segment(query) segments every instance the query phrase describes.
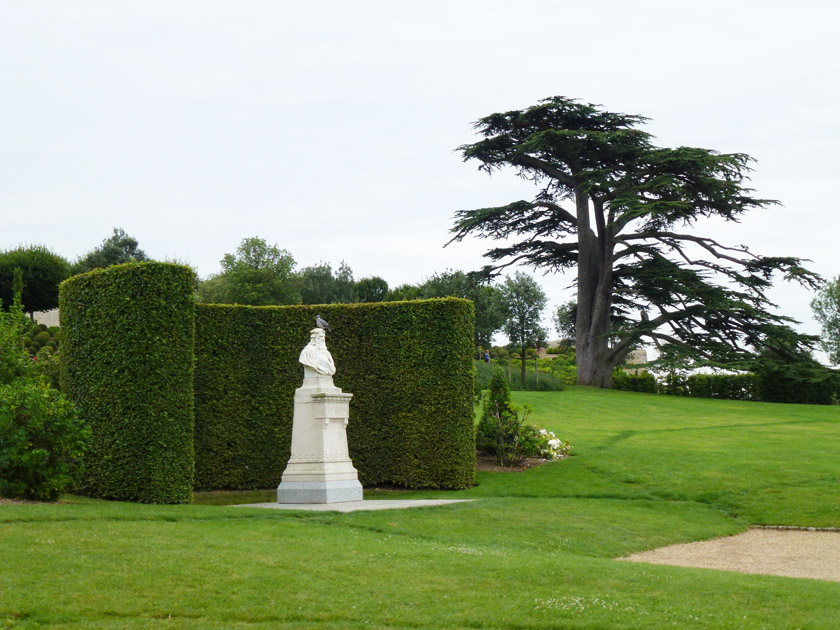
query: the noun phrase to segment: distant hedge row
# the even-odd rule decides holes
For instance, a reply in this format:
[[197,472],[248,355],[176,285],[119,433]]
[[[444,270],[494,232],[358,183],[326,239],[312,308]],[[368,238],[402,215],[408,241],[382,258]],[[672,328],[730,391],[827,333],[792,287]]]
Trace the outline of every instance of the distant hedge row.
[[622,371],[616,371],[613,376],[613,385],[615,389],[681,396],[764,402],[835,405],[840,399],[840,373],[817,365],[793,364],[789,365],[766,365],[757,373],[719,374],[667,375],[659,381],[647,371],[636,374],[628,374]]
[[364,485],[392,484],[408,487],[465,488],[473,483],[475,453],[472,402],[472,304],[459,299],[437,299],[428,301],[310,307],[256,307],[196,304],[195,444],[197,489],[276,487],[289,456],[294,390],[301,385],[303,372],[297,356],[308,341],[317,311],[331,324],[326,341],[338,368],[334,383],[352,395],[348,433],[350,455]]
[[61,284],[61,312],[65,391],[94,429],[82,490],[93,496],[142,502],[173,503],[190,501],[192,489],[276,487],[289,456],[294,390],[302,383],[303,371],[297,356],[308,341],[316,310],[332,324],[326,340],[338,367],[335,384],[352,394],[348,439],[351,456],[364,485],[391,484],[409,487],[465,488],[473,483],[474,457],[472,351],[473,309],[471,302],[452,298],[413,302],[311,307],[262,307],[192,304],[193,275],[189,268],[161,263],[132,263],[77,276]]
[[76,405],[80,416],[90,423],[92,435],[85,458],[85,471],[81,491],[92,496],[150,503],[178,503],[190,501],[193,487],[193,272],[187,267],[172,264],[152,263],[121,265],[70,278],[60,285],[60,312],[62,329],[63,383],[65,393]]

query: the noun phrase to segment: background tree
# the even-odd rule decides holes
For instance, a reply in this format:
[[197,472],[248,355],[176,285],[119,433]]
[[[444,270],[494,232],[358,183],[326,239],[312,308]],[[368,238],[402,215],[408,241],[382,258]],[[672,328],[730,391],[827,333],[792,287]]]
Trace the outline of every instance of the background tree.
[[[819,280],[794,257],[761,257],[744,246],[724,246],[712,238],[692,234],[690,227],[699,219],[712,217],[737,222],[748,210],[776,203],[754,197],[745,185],[751,159],[745,154],[722,154],[701,148],[660,148],[651,143],[651,135],[637,128],[645,117],[613,113],[563,97],[553,97],[525,110],[493,114],[474,123],[483,140],[460,147],[464,159],[480,161],[479,169],[489,173],[508,167],[539,187],[533,201],[518,201],[502,206],[457,212],[452,242],[470,235],[506,241],[485,254],[493,263],[484,269],[490,275],[513,263],[560,272],[576,268],[577,306],[575,334],[579,384],[611,387],[613,367],[621,363],[631,347],[644,339],[679,345],[707,361],[729,363],[767,344],[768,329],[794,320],[769,313],[773,305],[764,295],[776,271],[811,287]],[[807,345],[809,338],[799,335],[797,345]]]
[[132,262],[141,262],[149,260],[144,251],[140,249],[137,240],[124,232],[121,228],[113,228],[113,235],[103,240],[99,246],[86,254],[73,264],[71,271],[73,275],[90,271],[96,268],[106,268],[114,265]]
[[507,276],[500,289],[502,302],[505,309],[505,322],[503,328],[510,341],[521,349],[521,383],[524,389],[525,383],[526,363],[525,359],[527,347],[539,345],[547,335],[547,331],[540,325],[542,312],[545,307],[547,299],[539,284],[528,275],[517,271],[512,278]]
[[459,297],[473,301],[475,308],[475,344],[483,348],[489,348],[494,334],[505,324],[505,310],[499,289],[489,283],[488,278],[475,274],[467,274],[462,271],[448,270],[442,273],[436,273],[424,282],[421,286],[421,296],[425,299],[438,297]]
[[359,280],[356,284],[356,288],[358,292],[359,302],[368,303],[380,302],[384,301],[388,293],[389,287],[387,281],[378,276],[371,276]]
[[300,275],[300,291],[303,304],[355,303],[359,301],[359,296],[352,270],[343,260],[334,273],[329,263],[324,262],[303,269]]
[[298,280],[294,270],[296,264],[291,254],[275,245],[268,245],[264,239],[258,237],[244,238],[234,254],[226,254],[221,261],[222,272],[208,278],[199,285],[197,293],[200,301],[207,303],[234,303],[250,305],[279,305],[300,304],[301,298],[298,287]]
[[0,299],[6,311],[13,302],[13,286],[16,267],[21,270],[23,283],[22,300],[24,310],[32,319],[34,312],[55,309],[58,305],[58,285],[70,275],[70,264],[66,259],[40,245],[33,245],[20,247],[0,253]]
[[827,354],[830,362],[834,365],[840,364],[840,275],[825,284],[811,303],[815,317],[820,323],[822,327],[822,333],[820,345]]
[[575,332],[577,305],[575,301],[572,300],[558,306],[553,315],[552,320],[558,333],[562,340],[566,340],[574,342],[575,338]]
[[405,283],[397,286],[389,290],[384,301],[388,302],[413,300],[422,299],[422,290],[420,286],[408,283]]

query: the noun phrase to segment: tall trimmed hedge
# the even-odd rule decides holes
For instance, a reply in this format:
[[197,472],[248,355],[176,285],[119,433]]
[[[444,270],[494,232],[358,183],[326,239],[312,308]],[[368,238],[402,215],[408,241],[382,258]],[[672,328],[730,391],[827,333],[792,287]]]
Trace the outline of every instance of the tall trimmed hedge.
[[475,454],[472,399],[472,353],[473,307],[469,301],[450,298],[425,301],[307,307],[257,307],[196,304],[195,436],[197,489],[276,487],[290,454],[294,390],[302,384],[303,368],[298,362],[299,351],[308,343],[316,312],[331,323],[326,342],[338,366],[334,384],[352,394],[348,432],[350,455],[364,485],[391,484],[409,487],[465,488],[473,483]]
[[62,329],[63,380],[66,395],[76,404],[79,414],[89,422],[93,433],[85,459],[86,468],[81,488],[87,495],[140,502],[165,503],[190,502],[193,485],[193,339],[194,335],[193,272],[188,267],[163,263],[130,263],[73,277],[61,283],[59,304]]

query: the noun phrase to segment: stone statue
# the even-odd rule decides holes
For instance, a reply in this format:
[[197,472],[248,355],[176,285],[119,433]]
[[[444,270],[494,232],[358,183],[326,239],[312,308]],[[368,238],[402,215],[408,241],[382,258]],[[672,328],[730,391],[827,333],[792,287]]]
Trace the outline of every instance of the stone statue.
[[311,338],[300,354],[299,361],[304,367],[303,385],[295,390],[291,445],[291,453],[277,490],[277,501],[282,504],[337,503],[363,500],[363,490],[350,457],[346,431],[350,415],[349,405],[353,395],[343,391],[332,382],[336,367],[325,342],[325,331],[320,325],[311,331]]
[[311,331],[310,342],[303,349],[299,357],[299,362],[305,366],[310,368],[320,375],[329,376],[333,376],[336,370],[333,358],[326,346],[325,339],[325,331],[321,328],[316,328]]

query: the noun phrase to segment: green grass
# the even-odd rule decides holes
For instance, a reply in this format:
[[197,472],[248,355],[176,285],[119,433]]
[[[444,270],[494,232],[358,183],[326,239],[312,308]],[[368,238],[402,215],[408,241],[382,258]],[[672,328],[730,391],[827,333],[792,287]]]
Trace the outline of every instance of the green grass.
[[366,498],[423,497],[474,498],[474,502],[432,508],[349,513],[306,513],[227,507],[223,503],[272,501],[275,491],[197,494],[195,505],[147,506],[70,497],[64,504],[0,505],[0,628],[541,628],[836,628],[840,587],[838,583],[618,562],[612,559],[641,549],[737,533],[756,523],[840,527],[840,412],[839,408],[716,401],[570,388],[564,392],[517,392],[514,401],[534,406],[534,420],[574,443],[574,457],[519,473],[478,473],[476,488],[459,492],[367,490]]

